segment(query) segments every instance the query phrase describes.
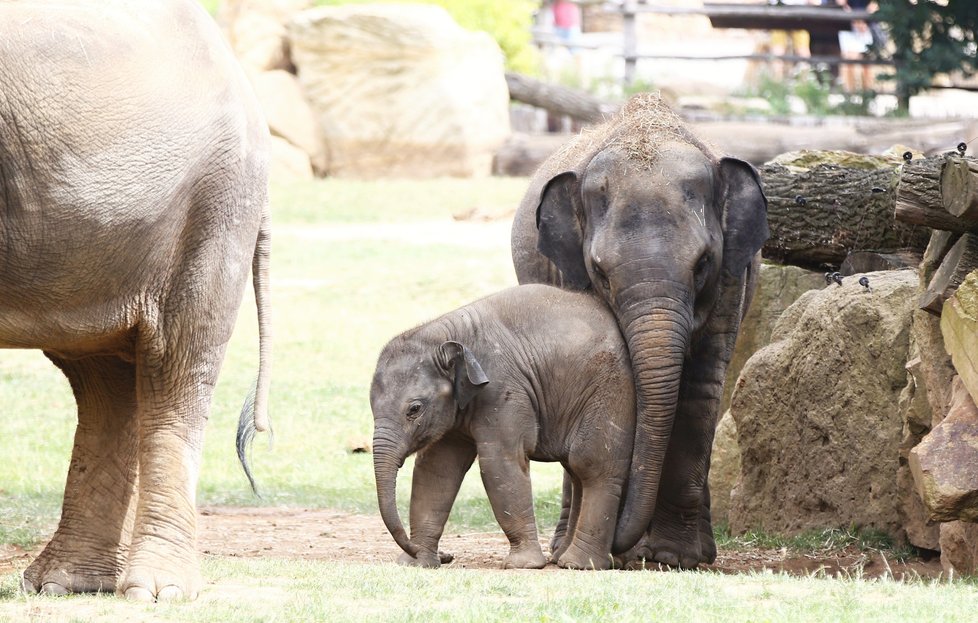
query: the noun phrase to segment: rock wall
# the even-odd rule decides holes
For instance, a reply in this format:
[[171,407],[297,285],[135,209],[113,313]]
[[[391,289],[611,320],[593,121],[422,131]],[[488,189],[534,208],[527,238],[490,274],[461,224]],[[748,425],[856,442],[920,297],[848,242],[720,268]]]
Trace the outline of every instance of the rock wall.
[[330,152],[330,175],[359,177],[402,176],[416,177],[489,175],[494,152],[509,135],[508,95],[501,51],[488,34],[465,31],[442,8],[428,5],[377,5],[320,7],[301,12],[290,21],[291,56],[299,78],[322,127]]
[[737,382],[731,404],[742,460],[741,477],[731,496],[730,524],[735,533],[754,528],[791,534],[813,528],[853,525],[876,528],[898,537],[903,533],[896,476],[903,430],[899,401],[907,380],[905,367],[910,345],[910,320],[917,283],[914,270],[868,273],[872,291],[857,284],[859,275],[846,278],[843,286],[832,285],[804,294],[784,312],[773,332],[772,343],[756,353],[745,366]]

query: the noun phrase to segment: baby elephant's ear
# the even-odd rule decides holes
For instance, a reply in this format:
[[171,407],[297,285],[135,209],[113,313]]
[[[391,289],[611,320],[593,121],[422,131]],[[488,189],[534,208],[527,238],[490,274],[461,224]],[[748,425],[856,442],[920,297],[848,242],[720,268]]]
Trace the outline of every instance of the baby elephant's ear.
[[449,378],[453,379],[453,394],[456,402],[460,408],[464,409],[476,395],[489,381],[481,365],[473,353],[466,347],[457,341],[446,341],[441,346],[444,360],[451,363],[448,369]]

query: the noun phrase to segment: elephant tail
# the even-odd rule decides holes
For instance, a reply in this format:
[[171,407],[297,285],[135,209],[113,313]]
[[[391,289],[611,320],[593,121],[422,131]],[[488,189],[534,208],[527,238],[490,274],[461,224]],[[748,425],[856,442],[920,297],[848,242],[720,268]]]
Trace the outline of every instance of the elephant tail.
[[258,319],[259,349],[259,369],[255,384],[245,401],[240,414],[236,442],[237,454],[253,491],[258,495],[257,487],[248,463],[246,451],[256,432],[268,432],[272,434],[268,412],[268,400],[270,384],[271,344],[271,324],[269,302],[270,215],[267,203],[264,208],[253,258],[252,270]]

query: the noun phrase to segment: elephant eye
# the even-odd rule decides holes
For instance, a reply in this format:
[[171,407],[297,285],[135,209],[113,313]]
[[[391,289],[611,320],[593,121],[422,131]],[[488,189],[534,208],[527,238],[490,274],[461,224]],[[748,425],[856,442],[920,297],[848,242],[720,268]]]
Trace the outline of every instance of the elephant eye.
[[710,262],[709,254],[704,254],[699,259],[695,268],[695,274],[700,275],[706,271],[709,266]]
[[413,421],[420,417],[422,413],[423,409],[423,404],[418,401],[413,401],[409,406],[406,412],[406,417],[409,421]]

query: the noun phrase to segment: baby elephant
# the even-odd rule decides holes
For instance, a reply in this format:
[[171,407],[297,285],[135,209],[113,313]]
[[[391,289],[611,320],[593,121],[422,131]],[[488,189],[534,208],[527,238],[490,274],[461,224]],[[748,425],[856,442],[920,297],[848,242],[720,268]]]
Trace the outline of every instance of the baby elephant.
[[[542,568],[547,561],[540,548],[533,509],[528,461],[560,461],[572,477],[573,491],[568,536],[552,557],[560,567],[606,569],[611,565],[611,550],[624,484],[628,477],[635,429],[634,389],[628,354],[614,317],[602,302],[586,294],[569,292],[543,285],[523,285],[489,296],[393,338],[381,352],[369,395],[375,420],[374,463],[380,510],[386,526],[405,553],[399,562],[415,566],[439,567],[438,544],[463,477],[478,455],[482,479],[496,518],[511,544],[505,568]],[[410,505],[411,539],[406,535],[395,504],[395,484],[398,468],[417,451]]]

